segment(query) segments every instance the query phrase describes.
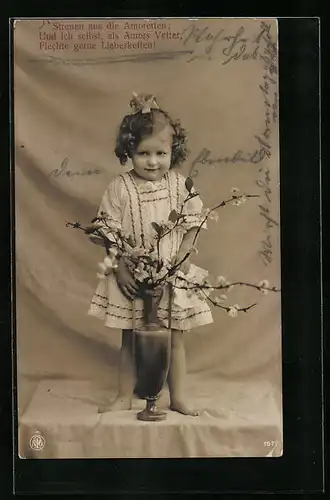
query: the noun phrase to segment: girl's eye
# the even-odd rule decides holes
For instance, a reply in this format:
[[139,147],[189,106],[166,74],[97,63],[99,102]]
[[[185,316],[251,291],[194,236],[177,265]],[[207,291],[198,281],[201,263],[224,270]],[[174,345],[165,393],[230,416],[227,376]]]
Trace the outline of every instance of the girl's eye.
[[[140,156],[148,156],[150,154],[149,151],[140,151],[136,153]],[[157,156],[163,156],[167,154],[165,151],[162,151],[160,150],[156,152]]]

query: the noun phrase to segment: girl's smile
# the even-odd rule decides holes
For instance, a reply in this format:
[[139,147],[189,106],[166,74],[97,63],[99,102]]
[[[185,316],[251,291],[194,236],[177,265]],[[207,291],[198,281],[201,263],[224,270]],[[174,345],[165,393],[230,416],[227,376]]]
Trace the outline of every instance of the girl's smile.
[[136,174],[141,178],[150,181],[157,181],[162,179],[164,175],[169,169],[171,165],[172,145],[172,134],[169,127],[165,127],[160,131],[155,133],[141,140],[135,152],[132,156],[133,167]]

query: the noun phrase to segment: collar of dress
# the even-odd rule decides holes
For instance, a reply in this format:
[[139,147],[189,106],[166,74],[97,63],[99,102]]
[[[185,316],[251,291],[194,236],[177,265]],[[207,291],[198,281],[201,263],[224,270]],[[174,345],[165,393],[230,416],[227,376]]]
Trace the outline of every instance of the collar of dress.
[[162,186],[163,186],[168,177],[168,172],[166,172],[162,179],[157,181],[148,181],[144,183],[138,184],[136,182],[133,175],[130,172],[129,175],[132,181],[135,185],[136,187],[139,191],[144,190],[156,191],[157,190]]

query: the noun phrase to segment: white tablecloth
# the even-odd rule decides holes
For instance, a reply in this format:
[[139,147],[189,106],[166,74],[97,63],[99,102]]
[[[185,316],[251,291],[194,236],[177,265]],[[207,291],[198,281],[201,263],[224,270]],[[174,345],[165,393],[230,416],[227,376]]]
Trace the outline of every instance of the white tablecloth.
[[[195,406],[205,411],[198,417],[185,416],[168,410],[167,419],[161,422],[141,422],[136,419],[136,413],[145,406],[143,400],[134,400],[133,410],[98,414],[97,407],[114,396],[105,389],[86,381],[54,380],[45,380],[39,383],[30,403],[19,420],[19,452],[21,458],[135,458],[143,457],[158,458],[193,457],[245,457],[280,456],[282,452],[282,431],[281,414],[273,387],[269,384],[262,382],[243,383],[206,381],[198,377],[189,377],[187,393]],[[33,450],[30,444],[31,438],[37,433],[41,433],[43,449]],[[169,399],[165,389],[159,402],[161,407],[166,408]]]

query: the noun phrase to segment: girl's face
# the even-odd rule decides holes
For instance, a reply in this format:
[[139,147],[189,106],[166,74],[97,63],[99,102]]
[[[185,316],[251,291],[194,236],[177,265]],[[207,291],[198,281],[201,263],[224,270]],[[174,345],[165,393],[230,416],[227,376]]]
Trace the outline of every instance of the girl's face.
[[149,181],[157,181],[162,179],[164,175],[169,169],[171,164],[172,148],[172,134],[170,128],[168,127],[162,129],[162,130],[142,139],[132,157],[132,161],[134,170],[139,177]]

